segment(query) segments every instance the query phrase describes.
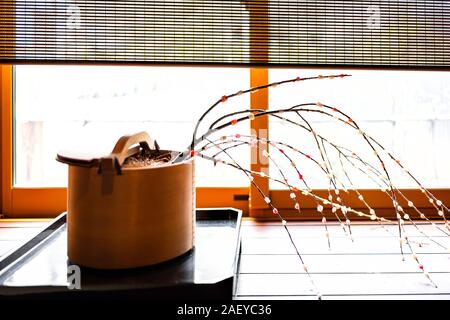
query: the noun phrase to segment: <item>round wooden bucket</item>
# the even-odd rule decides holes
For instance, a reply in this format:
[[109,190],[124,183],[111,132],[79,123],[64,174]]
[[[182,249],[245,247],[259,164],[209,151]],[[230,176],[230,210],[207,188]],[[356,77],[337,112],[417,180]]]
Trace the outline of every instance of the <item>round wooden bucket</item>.
[[69,164],[68,201],[68,256],[71,262],[84,266],[101,269],[116,269],[142,267],[169,260],[185,253],[193,248],[194,237],[195,209],[194,164],[192,160],[172,164],[168,163],[152,167],[122,167],[126,158],[145,149],[160,153],[172,153],[168,151],[154,150],[157,145],[146,132],[133,135],[121,137],[110,155],[100,158],[90,158],[76,157],[58,154],[57,160]]

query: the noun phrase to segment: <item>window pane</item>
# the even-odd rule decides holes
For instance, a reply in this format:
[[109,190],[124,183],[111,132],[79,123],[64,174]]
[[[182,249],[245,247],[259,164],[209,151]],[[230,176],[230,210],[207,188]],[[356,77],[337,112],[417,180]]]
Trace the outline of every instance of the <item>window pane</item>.
[[[67,166],[55,161],[56,153],[61,150],[77,150],[83,152],[110,153],[119,136],[144,130],[164,149],[185,150],[190,144],[195,123],[202,113],[221,96],[249,87],[249,69],[150,67],[31,66],[16,66],[15,71],[15,150],[15,185],[44,187],[53,186],[65,186],[67,182]],[[196,182],[197,186],[245,186],[249,184],[245,176],[235,170],[221,166],[215,167],[205,160],[197,159]],[[231,112],[249,105],[249,95],[243,95],[226,102],[227,111]],[[249,168],[250,152],[236,154],[238,162]],[[248,123],[237,127],[243,134],[250,134]]]
[[[301,103],[318,102],[338,108],[355,120],[363,130],[376,139],[427,187],[450,187],[450,168],[447,160],[450,155],[450,72],[426,72],[343,70],[270,70],[270,82],[283,80],[297,77],[338,74],[344,73],[351,74],[350,78],[314,80],[280,86],[270,89],[270,109],[289,107]],[[334,143],[353,150],[376,166],[377,160],[373,152],[357,132],[329,117],[306,112],[304,116],[316,131]],[[271,117],[270,124],[270,137],[275,140],[288,142],[297,148],[308,153],[314,158],[321,158],[314,137],[305,130],[288,125]],[[298,160],[304,176],[312,188],[329,188],[329,182],[321,170],[304,157]],[[417,187],[413,180],[409,178],[391,161],[386,160],[388,170],[397,187]],[[359,188],[373,188],[379,186],[349,165],[345,166],[351,175],[353,184]],[[339,168],[339,160],[332,147],[326,147],[334,167]],[[278,183],[271,182],[270,187],[275,190],[285,188]],[[298,179],[292,169],[288,169],[289,179]],[[276,168],[272,165],[270,169],[271,174],[276,174]],[[277,161],[283,164],[283,159],[278,156]],[[301,122],[300,116],[294,119]]]

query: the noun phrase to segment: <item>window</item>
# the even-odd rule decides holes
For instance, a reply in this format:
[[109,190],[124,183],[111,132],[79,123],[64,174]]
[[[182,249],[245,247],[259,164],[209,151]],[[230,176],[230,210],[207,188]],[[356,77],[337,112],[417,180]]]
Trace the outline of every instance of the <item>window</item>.
[[[339,70],[276,70],[269,71],[270,82],[278,81],[303,76],[315,76],[321,74],[352,74],[350,78],[330,80],[317,80],[277,87],[270,90],[270,108],[289,107],[299,103],[320,102],[340,109],[358,123],[361,128],[375,138],[389,151],[428,188],[450,188],[450,171],[447,160],[450,155],[450,82],[450,73],[438,72]],[[344,128],[342,124],[329,117],[306,114],[305,117],[316,131],[339,145],[351,148],[366,159],[376,160],[372,151],[361,137],[353,130]],[[276,141],[288,140],[292,145],[311,154],[315,159],[319,157],[313,136],[306,131],[294,127],[271,117],[270,126],[270,137]],[[299,164],[303,169],[311,187],[318,189],[326,189],[329,185],[327,177],[304,158]],[[390,166],[389,169],[397,187],[404,188],[418,188],[417,184],[394,166]],[[379,186],[372,181],[355,172],[352,183],[358,188],[373,189]],[[331,147],[327,153],[333,161],[333,167],[339,167],[339,158]],[[283,189],[283,185],[271,182],[270,189]],[[277,174],[275,166],[270,166],[271,174]],[[291,180],[296,178],[291,170]],[[283,159],[277,159],[281,164]]]
[[[186,148],[192,128],[198,114],[223,94],[248,87],[248,72],[251,87],[269,83],[268,69],[219,69],[157,68],[153,65],[185,63],[230,66],[255,66],[371,68],[398,68],[434,70],[449,70],[448,39],[445,20],[450,8],[445,2],[377,1],[255,1],[211,1],[151,2],[131,1],[127,2],[63,1],[56,6],[45,1],[23,1],[0,4],[5,14],[0,24],[4,51],[0,56],[2,63],[138,63],[149,64],[151,68],[121,67],[16,67],[15,114],[12,110],[13,85],[11,66],[2,66],[2,179],[3,211],[29,214],[56,213],[64,205],[65,189],[55,187],[65,185],[66,168],[53,160],[58,149],[75,148],[91,149],[108,151],[121,133],[145,129],[165,147],[173,149]],[[270,107],[312,99],[336,104],[348,110],[365,128],[399,156],[429,187],[448,187],[448,170],[442,170],[448,151],[448,91],[448,73],[441,73],[354,71],[355,78],[341,83],[303,83],[291,91],[286,87],[270,90]],[[207,186],[209,193],[216,186],[242,186],[227,193],[226,205],[242,205],[233,201],[236,193],[250,194],[250,201],[244,205],[255,215],[262,215],[269,208],[241,174],[220,168],[210,171],[211,164],[201,164],[197,173],[197,185]],[[270,139],[290,135],[290,129],[275,121],[260,118],[252,122],[251,129],[268,132]],[[231,102],[240,109],[250,104],[251,108],[265,109],[269,107],[268,90],[262,90],[243,100],[233,99],[226,105],[232,111]],[[270,80],[285,79],[292,74],[327,73],[322,70],[270,70]],[[256,171],[271,169],[258,158],[250,165],[250,154],[234,154]],[[310,120],[318,130],[334,133],[332,125],[320,118]],[[286,191],[270,183],[271,200],[286,199]],[[217,193],[199,194],[203,205],[219,204],[203,201],[226,193],[223,188]],[[310,169],[314,188],[326,188],[326,182]],[[389,201],[381,200],[375,191],[376,207],[389,207]],[[356,184],[362,188],[373,188],[369,181],[357,180]],[[257,178],[265,193],[269,193],[269,184]],[[59,203],[58,206],[36,207],[36,203]],[[412,186],[399,176],[400,187]],[[450,196],[450,188],[437,196],[444,198]],[[296,143],[303,144],[305,136],[295,137]],[[418,147],[421,157],[412,155]],[[340,139],[347,139],[342,131]],[[173,139],[175,130],[179,139]]]
[[[53,217],[66,209],[66,183],[67,167],[53,160],[58,150],[73,149],[87,151],[93,150],[109,152],[119,136],[140,130],[147,130],[163,148],[178,150],[186,147],[190,144],[194,123],[203,111],[223,95],[249,86],[249,69],[237,68],[230,69],[218,68],[130,67],[46,66],[16,66],[0,65],[2,162],[1,211],[9,217]],[[238,172],[229,168],[218,166],[214,168],[212,164],[198,158],[196,177],[197,194],[196,199],[198,207],[220,207],[231,206],[248,212],[248,181]],[[231,112],[235,108],[250,105],[250,96],[244,96],[226,104]],[[238,153],[233,156],[249,167],[250,153]],[[251,132],[247,125],[233,127],[244,134]]]
[[[12,217],[53,216],[65,209],[66,188],[64,188],[67,168],[53,160],[58,149],[102,150],[109,153],[118,135],[145,129],[164,147],[180,150],[188,146],[194,123],[200,114],[219,97],[241,89],[265,84],[274,81],[290,78],[298,75],[340,73],[335,70],[234,69],[136,67],[20,66],[15,67],[15,88],[14,121],[12,104],[12,68],[3,66],[2,73],[2,212],[13,212]],[[261,109],[292,105],[300,102],[319,101],[341,107],[405,163],[441,200],[449,197],[449,173],[445,165],[448,149],[448,87],[450,75],[446,73],[353,70],[353,78],[304,82],[270,89],[270,101],[267,90],[228,100],[226,106],[228,111],[250,107]],[[216,166],[213,171],[211,163],[200,163],[197,173],[197,204],[202,207],[229,206],[240,208],[256,217],[274,217],[267,205],[241,173]],[[261,118],[237,128],[233,126],[233,132],[268,132],[268,137],[273,140],[281,139],[302,145],[305,137],[291,135],[289,129],[273,119],[269,122]],[[358,188],[365,188],[364,197],[370,200],[373,207],[390,212],[390,201],[364,179],[356,181]],[[288,191],[272,183],[266,184],[261,186],[281,211],[292,209]],[[274,165],[265,166],[260,157],[250,164],[251,152],[243,152],[241,148],[234,156],[257,172],[268,169],[274,174]],[[319,118],[312,118],[311,122],[317,129],[342,141],[346,139],[345,133],[337,137],[330,124]],[[317,219],[314,202],[302,198],[302,219]],[[429,202],[420,200],[417,190],[405,190],[420,208],[430,207]],[[329,186],[311,170],[312,188],[325,189]],[[402,188],[414,187],[408,180],[396,180]],[[350,199],[347,204],[357,209],[358,202]],[[318,195],[326,195],[326,190],[317,190]],[[13,166],[15,171],[13,180],[10,170]],[[11,137],[14,130],[14,145]]]
[[[157,67],[22,66],[16,66],[15,70],[14,149],[14,186],[23,187],[62,187],[67,185],[67,166],[54,161],[59,150],[72,150],[109,154],[120,135],[147,130],[163,149],[182,151],[189,146],[194,125],[205,109],[223,95],[232,92],[247,88],[249,84],[249,69]],[[242,174],[230,168],[223,166],[214,167],[209,161],[200,158],[197,160],[196,185],[202,187],[225,187],[248,186],[248,182]],[[232,100],[226,105],[230,112],[249,105],[249,94]],[[249,153],[240,152],[233,155],[241,163],[249,168]],[[244,134],[250,134],[249,125],[241,124],[235,129]]]

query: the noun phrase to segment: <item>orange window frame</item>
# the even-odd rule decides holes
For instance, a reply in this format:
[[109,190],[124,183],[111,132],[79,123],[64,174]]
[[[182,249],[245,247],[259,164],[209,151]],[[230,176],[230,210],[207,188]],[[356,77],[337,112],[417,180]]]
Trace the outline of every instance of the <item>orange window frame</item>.
[[[13,186],[13,67],[9,65],[0,65],[1,121],[1,139],[2,143],[0,160],[1,164],[1,212],[4,216],[12,218],[34,218],[53,217],[66,210],[67,188],[21,188]],[[225,188],[197,188],[196,199],[196,207],[233,207],[243,210],[244,214],[254,218],[267,219],[275,218],[268,206],[252,186],[247,187]],[[292,208],[292,204],[288,190],[269,190],[268,180],[255,176],[255,181],[263,192],[269,195],[281,213],[287,213],[288,219],[311,220],[322,219],[316,212],[316,202],[309,198],[300,195],[299,201],[303,212],[299,214]],[[391,202],[387,196],[379,190],[360,190],[363,196],[379,214],[392,219],[394,215]],[[417,207],[432,217],[438,218],[437,214],[432,206],[418,189],[403,189],[402,192],[415,203]],[[269,103],[269,90],[265,89],[251,94],[250,98],[251,108],[268,109]],[[250,87],[268,84],[268,68],[251,68],[250,73]],[[269,123],[267,117],[262,117],[250,123],[252,131],[259,133],[262,128],[269,136]],[[354,193],[341,196],[348,207],[364,210]],[[450,189],[432,189],[431,191],[440,199],[445,202],[450,198]],[[251,169],[259,172],[263,167],[259,157],[255,157],[256,162],[251,164]],[[315,190],[319,196],[327,197],[327,190]]]
[[[255,177],[255,182],[259,185],[261,190],[268,195],[280,212],[285,214],[285,219],[304,220],[321,220],[322,216],[317,211],[317,203],[309,197],[300,194],[297,199],[301,206],[301,213],[294,209],[289,190],[269,190],[268,180],[260,177]],[[378,215],[382,216],[388,219],[395,219],[395,211],[392,206],[392,201],[385,193],[377,189],[361,189],[359,191],[367,202],[376,210]],[[259,195],[253,185],[250,190],[250,199],[249,208],[250,216],[261,219],[276,219],[272,212],[272,210]],[[414,202],[415,206],[430,218],[436,219],[440,219],[434,207],[422,193],[419,189],[399,189],[405,196]],[[362,203],[355,192],[350,192],[347,194],[341,192],[341,197],[345,204],[351,208],[365,212],[369,211]],[[259,91],[251,97],[252,108],[269,109],[269,89]],[[255,86],[264,85],[269,83],[269,69],[253,69],[251,76],[251,86]],[[434,188],[429,190],[439,199],[446,203],[450,203],[450,189],[446,188]],[[268,137],[270,137],[269,124],[267,117],[261,117],[259,121],[255,121],[251,124],[251,128],[257,132],[261,129],[265,129]],[[252,170],[259,172],[263,167],[258,156],[257,162],[251,166]],[[314,190],[317,195],[323,198],[328,198],[328,190],[322,189],[318,190]],[[335,218],[325,209],[324,213],[331,219]],[[366,219],[368,218],[352,217],[355,219]],[[258,146],[263,147],[267,150],[267,146]]]
[[[45,218],[54,217],[66,210],[67,188],[62,187],[48,188],[24,188],[14,186],[13,175],[13,138],[14,131],[13,98],[13,65],[0,65],[1,123],[1,128],[0,132],[2,145],[1,146],[1,184],[0,188],[1,192],[1,213],[4,217],[13,218]],[[197,207],[232,207],[243,210],[244,214],[248,214],[248,187],[242,187],[212,188],[203,187],[196,188],[196,203]]]

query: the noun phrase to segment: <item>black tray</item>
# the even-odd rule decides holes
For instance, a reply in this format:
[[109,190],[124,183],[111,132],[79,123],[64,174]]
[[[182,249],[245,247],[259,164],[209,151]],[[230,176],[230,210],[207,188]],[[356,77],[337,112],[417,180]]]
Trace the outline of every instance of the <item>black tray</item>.
[[0,299],[33,299],[52,298],[63,299],[122,298],[165,299],[231,299],[235,293],[239,260],[241,211],[230,208],[196,210],[195,248],[186,254],[170,261],[153,266],[133,269],[115,271],[80,268],[81,274],[80,279],[81,289],[68,289],[68,283],[76,284],[70,276],[74,275],[72,264],[67,258],[66,235],[66,213],[61,214],[37,235],[9,254],[0,261]]

